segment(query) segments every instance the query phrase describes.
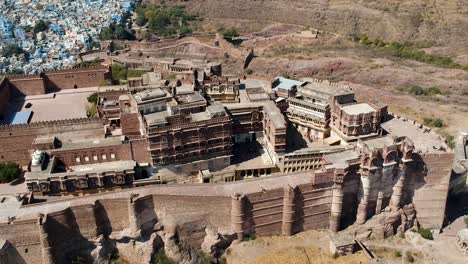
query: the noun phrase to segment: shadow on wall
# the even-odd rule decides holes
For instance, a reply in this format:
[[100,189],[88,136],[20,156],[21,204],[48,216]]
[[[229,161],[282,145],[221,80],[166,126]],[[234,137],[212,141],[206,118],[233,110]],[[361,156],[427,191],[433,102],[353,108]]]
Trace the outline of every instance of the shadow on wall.
[[48,241],[51,248],[51,256],[55,263],[92,263],[93,259],[90,253],[97,247],[81,234],[79,227],[76,221],[75,215],[72,210],[68,208],[62,212],[48,215],[46,223],[46,230],[48,234]]
[[288,137],[287,144],[287,152],[293,152],[300,149],[308,147],[308,145],[304,137],[300,132],[297,127],[296,128],[293,124],[289,124],[287,128],[287,133]]
[[137,224],[141,230],[141,235],[144,237],[149,237],[153,232],[155,224],[158,222],[158,218],[155,212],[155,207],[153,199],[153,196],[149,195],[141,198],[135,201],[135,209],[137,216]]
[[5,241],[1,248],[0,249],[0,263],[11,264],[27,264],[27,263],[24,259],[19,253],[17,249],[8,241]]
[[97,229],[97,233],[100,234],[104,235],[105,239],[106,237],[107,239],[112,232],[112,226],[108,215],[102,203],[99,200],[95,202],[94,210]]
[[304,232],[304,218],[305,214],[303,209],[305,205],[304,202],[304,197],[302,193],[296,188],[294,188],[295,196],[295,216],[294,227],[294,233]]

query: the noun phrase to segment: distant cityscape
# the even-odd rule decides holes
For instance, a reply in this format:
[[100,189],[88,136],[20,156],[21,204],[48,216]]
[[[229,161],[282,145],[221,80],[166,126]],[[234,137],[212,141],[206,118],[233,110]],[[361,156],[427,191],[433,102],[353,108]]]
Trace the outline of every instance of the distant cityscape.
[[102,28],[108,27],[113,23],[117,24],[125,20],[135,6],[133,1],[115,0],[78,0],[74,1],[64,0],[0,0],[0,74],[35,74],[45,70],[52,70],[70,67],[77,62],[79,53],[92,49],[99,46],[99,35]]

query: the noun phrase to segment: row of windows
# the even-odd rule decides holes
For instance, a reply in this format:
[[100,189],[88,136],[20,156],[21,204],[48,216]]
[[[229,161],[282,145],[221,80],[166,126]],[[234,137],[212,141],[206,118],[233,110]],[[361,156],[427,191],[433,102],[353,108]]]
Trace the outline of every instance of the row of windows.
[[303,171],[317,169],[321,167],[321,165],[313,165],[311,166],[294,167],[292,168],[286,168],[284,172],[287,173],[299,171]]
[[292,102],[290,100],[290,105],[298,106],[298,107],[307,109],[312,110],[316,112],[325,113],[325,110],[320,109],[306,105],[298,104],[300,103]]
[[300,119],[308,122],[311,123],[322,125],[324,125],[324,122],[323,122],[319,120],[313,119],[299,115],[295,114],[288,114],[289,117]]
[[[90,160],[90,156],[86,155],[84,156],[83,156],[83,160],[82,157],[81,156],[75,156],[75,162],[80,163],[82,162],[82,160],[85,162],[89,162]],[[101,160],[107,160],[108,158],[107,154],[105,153],[104,153],[99,156],[101,156]],[[116,157],[115,153],[110,153],[109,158],[115,161]],[[97,154],[93,154],[91,158],[92,158],[93,161],[98,161],[98,156]]]
[[302,164],[306,165],[311,164],[319,163],[322,161],[319,159],[315,159],[311,160],[307,160],[295,161],[291,161],[289,162],[287,161],[283,164],[287,166],[288,165],[304,165]]

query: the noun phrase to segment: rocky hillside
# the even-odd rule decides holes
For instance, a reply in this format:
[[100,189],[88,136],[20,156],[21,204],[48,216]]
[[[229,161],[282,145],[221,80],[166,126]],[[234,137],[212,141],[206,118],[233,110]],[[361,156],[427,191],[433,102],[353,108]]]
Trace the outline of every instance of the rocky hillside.
[[[425,45],[449,46],[460,47],[468,37],[468,7],[465,0],[413,0],[409,1],[397,0],[286,0],[188,0],[182,1],[176,0],[169,2],[185,5],[189,11],[205,18],[242,19],[288,23],[302,25],[343,35],[347,35],[364,33],[373,38],[382,38],[386,40],[408,40],[421,43]],[[161,0],[147,0],[155,3],[168,2]]]

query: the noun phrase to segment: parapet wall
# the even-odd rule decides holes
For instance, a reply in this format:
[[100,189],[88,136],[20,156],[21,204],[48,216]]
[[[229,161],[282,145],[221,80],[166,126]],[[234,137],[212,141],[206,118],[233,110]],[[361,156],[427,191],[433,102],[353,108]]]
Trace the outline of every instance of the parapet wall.
[[19,75],[7,77],[8,83],[9,88],[13,96],[41,95],[46,93],[47,91],[44,80],[41,75]]
[[99,66],[97,67],[77,68],[51,71],[45,71],[37,75],[20,75],[8,76],[6,77],[7,85],[11,92],[12,96],[21,96],[40,95],[65,89],[71,89],[93,87],[97,87],[101,83],[110,77],[109,74],[110,71],[108,67]]
[[49,121],[40,122],[20,125],[0,126],[0,156],[0,162],[15,162],[23,166],[28,165],[30,160],[30,155],[32,151],[32,144],[35,138],[39,136],[54,136],[63,141],[76,140],[77,134],[78,132],[81,139],[104,137],[104,127],[101,120],[98,118],[83,118],[81,119],[76,119]]
[[411,183],[407,188],[414,189],[413,203],[416,209],[419,223],[424,227],[438,229],[442,228],[444,223],[447,198],[449,189],[451,170],[451,164],[453,163],[454,155],[453,153],[430,153],[423,155],[416,166]]
[[11,96],[11,94],[10,90],[8,86],[8,82],[6,78],[0,78],[0,114],[1,114],[8,109],[6,109]]
[[44,80],[47,91],[53,91],[67,89],[71,89],[93,87],[97,87],[107,79],[109,78],[109,67],[91,67],[89,68],[81,68],[51,71],[43,72]]

